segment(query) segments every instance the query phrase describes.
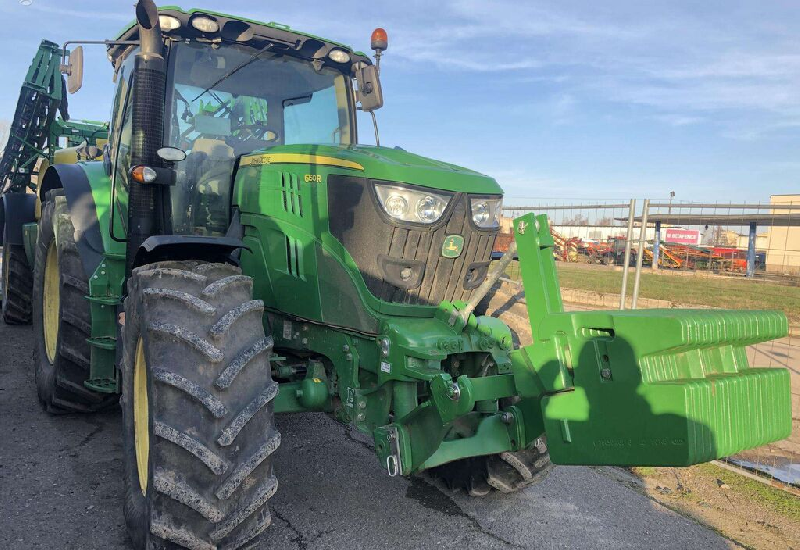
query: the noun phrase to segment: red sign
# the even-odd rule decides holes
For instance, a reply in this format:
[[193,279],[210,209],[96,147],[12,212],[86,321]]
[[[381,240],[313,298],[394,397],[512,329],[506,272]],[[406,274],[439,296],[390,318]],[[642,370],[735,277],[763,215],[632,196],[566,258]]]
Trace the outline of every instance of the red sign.
[[695,245],[700,243],[700,231],[698,230],[679,229],[673,228],[666,228],[665,242]]

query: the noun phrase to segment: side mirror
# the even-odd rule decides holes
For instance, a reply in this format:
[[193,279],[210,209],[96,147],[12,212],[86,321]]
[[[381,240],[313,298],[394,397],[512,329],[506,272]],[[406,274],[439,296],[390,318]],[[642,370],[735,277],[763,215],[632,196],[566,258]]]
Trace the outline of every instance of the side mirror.
[[364,111],[371,112],[380,108],[383,106],[383,101],[382,90],[377,67],[373,65],[362,64],[356,71],[356,78],[358,83],[357,98],[360,103]]
[[67,89],[70,94],[74,94],[82,87],[83,73],[83,50],[82,46],[78,46],[69,53],[69,55],[66,66],[62,66],[62,70],[67,76]]

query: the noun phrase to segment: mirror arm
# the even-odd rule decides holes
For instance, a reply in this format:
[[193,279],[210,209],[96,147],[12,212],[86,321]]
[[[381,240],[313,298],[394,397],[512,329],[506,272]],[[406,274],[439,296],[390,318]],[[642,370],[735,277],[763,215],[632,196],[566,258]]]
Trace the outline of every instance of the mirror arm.
[[376,146],[380,147],[379,132],[376,116],[374,110],[371,111],[369,111],[373,122],[374,130],[375,134]]
[[105,40],[73,40],[64,42],[62,49],[62,66],[66,65],[67,53],[67,48],[69,45],[76,44],[83,45],[90,44],[111,46],[132,45],[139,45],[140,41],[127,41]]

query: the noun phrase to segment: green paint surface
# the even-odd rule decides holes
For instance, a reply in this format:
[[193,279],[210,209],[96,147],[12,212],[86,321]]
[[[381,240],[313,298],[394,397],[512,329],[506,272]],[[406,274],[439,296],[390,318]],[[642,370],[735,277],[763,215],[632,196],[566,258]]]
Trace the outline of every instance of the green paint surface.
[[[95,205],[98,224],[105,252],[115,254],[125,254],[125,243],[111,238],[112,188],[111,178],[107,175],[102,161],[79,162],[85,172],[92,190],[92,195]],[[114,235],[119,239],[124,239],[125,232],[120,221],[119,207],[117,206],[115,213]]]
[[[502,189],[494,179],[466,168],[421,156],[401,149],[363,145],[349,146],[317,145],[283,145],[247,154],[244,158],[268,154],[292,153],[299,154],[308,154],[335,158],[356,163],[362,166],[363,170],[344,169],[345,173],[367,177],[373,179],[412,184],[441,190],[482,194],[502,194]],[[324,173],[325,167],[321,165],[306,165],[306,173],[313,174]]]

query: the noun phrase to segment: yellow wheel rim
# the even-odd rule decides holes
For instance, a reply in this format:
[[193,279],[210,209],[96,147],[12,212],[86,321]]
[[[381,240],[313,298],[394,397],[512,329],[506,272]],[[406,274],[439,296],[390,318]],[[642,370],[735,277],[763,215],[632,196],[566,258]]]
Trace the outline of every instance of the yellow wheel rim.
[[60,300],[60,278],[57,248],[54,238],[48,249],[45,261],[44,274],[43,303],[43,327],[45,348],[48,361],[52,364],[55,358],[58,335]]
[[148,482],[149,452],[149,414],[147,384],[147,368],[142,339],[140,338],[137,344],[133,376],[133,407],[135,450],[139,482],[142,494],[146,494]]

